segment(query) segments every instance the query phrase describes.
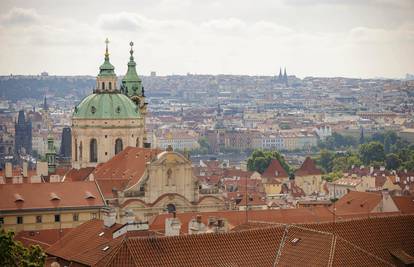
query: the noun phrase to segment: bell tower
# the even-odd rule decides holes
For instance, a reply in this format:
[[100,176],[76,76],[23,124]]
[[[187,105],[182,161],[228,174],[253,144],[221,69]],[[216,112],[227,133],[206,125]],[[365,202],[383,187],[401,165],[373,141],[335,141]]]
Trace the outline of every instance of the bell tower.
[[116,90],[117,77],[114,71],[114,67],[110,62],[109,57],[108,46],[109,42],[108,37],[105,41],[106,45],[106,49],[104,62],[100,67],[100,71],[97,77],[96,91],[99,92],[115,92]]

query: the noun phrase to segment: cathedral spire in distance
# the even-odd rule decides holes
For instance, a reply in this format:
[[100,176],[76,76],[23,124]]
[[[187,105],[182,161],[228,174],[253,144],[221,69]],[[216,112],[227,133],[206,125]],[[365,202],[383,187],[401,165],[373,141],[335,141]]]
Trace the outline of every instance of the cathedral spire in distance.
[[133,54],[134,52],[133,48],[134,44],[132,41],[129,43],[130,47],[130,52],[129,50],[130,55],[129,59],[127,72],[122,81],[121,91],[135,102],[138,106],[142,106],[144,101],[143,97],[144,97],[142,82],[136,71],[136,61],[135,63]]

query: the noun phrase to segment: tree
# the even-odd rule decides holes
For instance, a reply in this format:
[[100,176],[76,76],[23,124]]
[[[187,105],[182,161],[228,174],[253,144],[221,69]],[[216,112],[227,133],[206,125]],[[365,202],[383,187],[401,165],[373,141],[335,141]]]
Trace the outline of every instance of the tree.
[[386,168],[389,170],[396,170],[401,166],[402,162],[400,158],[396,154],[392,153],[388,154],[387,153],[385,161],[386,163]]
[[33,245],[28,248],[24,247],[20,242],[14,240],[14,232],[7,232],[7,234],[4,230],[0,230],[0,266],[21,267],[19,266],[28,267],[40,267],[45,265],[46,256],[42,249],[37,245]]
[[361,128],[360,135],[359,144],[364,144],[365,142],[364,132],[364,128],[362,126]]
[[324,169],[324,171],[328,173],[332,171],[332,165],[334,157],[334,156],[333,152],[329,151],[324,149],[325,150],[321,150],[318,162],[320,166]]
[[342,171],[346,171],[348,168],[347,157],[345,156],[341,156],[339,157],[335,157],[332,161],[332,171],[335,172]]
[[359,149],[359,154],[361,159],[364,164],[368,165],[372,162],[384,162],[385,158],[384,146],[380,143],[376,141],[374,141],[369,143],[361,145]]
[[389,153],[390,152],[391,146],[395,145],[398,139],[398,137],[396,133],[394,132],[388,131],[390,132],[386,132],[384,138],[384,147],[385,153]]

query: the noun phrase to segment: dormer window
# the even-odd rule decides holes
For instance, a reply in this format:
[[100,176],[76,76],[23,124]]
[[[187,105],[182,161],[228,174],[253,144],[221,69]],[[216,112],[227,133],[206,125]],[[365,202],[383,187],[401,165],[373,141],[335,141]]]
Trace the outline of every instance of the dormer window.
[[24,202],[24,199],[20,194],[16,193],[15,195],[14,193],[15,201],[16,202]]
[[87,191],[85,193],[85,199],[95,199],[96,198],[91,192]]
[[60,200],[61,199],[57,194],[52,192],[50,195],[50,200],[54,201],[55,200]]

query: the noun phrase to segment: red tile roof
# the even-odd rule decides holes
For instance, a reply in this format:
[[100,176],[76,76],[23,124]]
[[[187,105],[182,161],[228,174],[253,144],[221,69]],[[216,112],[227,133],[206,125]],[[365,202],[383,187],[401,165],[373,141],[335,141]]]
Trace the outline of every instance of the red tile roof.
[[21,242],[24,246],[28,247],[32,245],[38,245],[45,249],[49,248],[53,244],[60,239],[67,233],[73,229],[69,228],[64,228],[62,229],[49,229],[41,230],[25,231],[21,231],[17,233],[14,239]]
[[65,175],[65,181],[83,181],[96,169],[93,167],[86,167],[84,168],[76,169],[74,168],[70,169]]
[[[0,210],[3,211],[26,210],[35,209],[76,207],[78,208],[87,207],[100,207],[104,206],[104,201],[95,182],[85,181],[80,182],[47,183],[4,184],[0,186]],[[88,195],[92,195],[94,197],[88,197]]]
[[285,171],[280,163],[277,159],[272,159],[269,165],[262,175],[263,177],[270,178],[282,178],[286,177],[287,179],[288,175],[286,171]]
[[392,198],[394,202],[402,214],[414,214],[414,196],[393,196]]
[[[346,194],[335,203],[336,215],[353,214],[360,213],[365,214],[369,213],[381,202],[382,198],[382,193],[365,192],[351,191]],[[333,205],[331,208],[333,209]]]
[[[162,151],[158,149],[143,148],[131,147],[127,147],[121,152],[116,155],[108,161],[97,166],[93,174],[94,178],[97,180],[129,180],[128,186],[135,185],[142,177],[146,169],[146,163],[152,160],[155,156]],[[104,195],[110,194],[112,193],[108,191],[104,191]]]
[[316,164],[314,160],[309,157],[306,157],[305,161],[303,163],[300,168],[296,171],[295,172],[295,176],[299,176],[316,175],[321,175],[322,173],[322,172],[318,167],[317,169]]

